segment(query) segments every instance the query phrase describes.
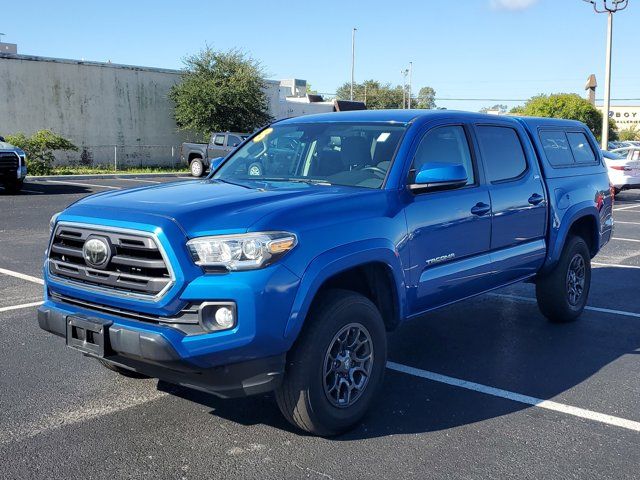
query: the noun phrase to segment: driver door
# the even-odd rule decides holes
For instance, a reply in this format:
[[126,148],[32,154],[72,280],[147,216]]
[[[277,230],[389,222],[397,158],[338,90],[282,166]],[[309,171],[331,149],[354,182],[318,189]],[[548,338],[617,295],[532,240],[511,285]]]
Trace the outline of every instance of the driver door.
[[491,234],[491,199],[475,157],[468,126],[459,124],[437,126],[427,131],[421,138],[414,154],[408,182],[425,162],[443,162],[463,165],[467,173],[467,183],[462,187],[447,190],[414,192],[406,210],[409,239],[410,265],[405,274],[409,284],[409,306],[411,313],[415,315],[485,290],[491,271],[489,254]]

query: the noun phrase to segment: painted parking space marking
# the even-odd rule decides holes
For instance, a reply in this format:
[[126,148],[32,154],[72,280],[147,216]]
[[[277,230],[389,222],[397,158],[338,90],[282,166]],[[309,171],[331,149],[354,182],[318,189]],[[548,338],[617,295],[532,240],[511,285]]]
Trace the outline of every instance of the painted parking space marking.
[[[597,307],[589,306],[585,306],[585,310],[622,316],[626,316],[631,317],[640,318],[640,313],[631,312],[619,310]],[[533,303],[537,303],[537,300],[534,298],[516,295],[495,293],[490,292],[486,295],[502,298]]]
[[35,283],[42,285],[44,285],[44,281],[42,279],[10,270],[2,268],[0,268],[0,274],[3,274],[17,278]]
[[387,368],[391,370],[449,385],[497,397],[532,406],[566,414],[585,419],[640,432],[640,422],[638,422],[556,402],[517,393],[482,384],[476,383],[397,363],[388,360]]
[[21,192],[29,193],[34,194],[44,194],[44,192],[32,190],[26,189],[22,188],[24,189],[21,189]]
[[601,267],[625,268],[630,269],[640,269],[640,266],[632,265],[616,264],[612,264],[596,262],[592,262],[592,266]]
[[39,301],[38,302],[34,302],[25,304],[9,306],[5,307],[0,307],[0,313],[3,312],[11,311],[26,308],[38,306],[42,305],[45,302]]
[[58,184],[69,185],[88,187],[106,188],[109,189],[120,190],[123,188],[121,187],[112,186],[108,185],[90,184],[86,183],[76,182],[57,180],[42,180],[42,182]]
[[613,209],[615,213],[615,211],[630,210],[628,209],[640,208],[640,205],[632,204],[634,205],[629,205],[621,207],[617,207]]
[[623,224],[636,225],[640,225],[640,222],[635,222],[623,221],[615,220],[615,224]]
[[631,242],[635,242],[640,243],[640,239],[634,239],[619,237],[612,237],[612,240],[625,241]]
[[96,398],[92,403],[81,406],[74,406],[74,408],[56,412],[36,421],[0,430],[0,445],[22,441],[65,427],[93,420],[106,415],[115,414],[156,400],[165,397],[170,394],[157,390],[151,390],[143,393],[123,392],[118,395],[117,401],[113,399]]
[[163,182],[158,181],[141,179],[135,178],[116,178],[116,180],[128,181],[133,182],[140,182],[144,183],[159,184]]

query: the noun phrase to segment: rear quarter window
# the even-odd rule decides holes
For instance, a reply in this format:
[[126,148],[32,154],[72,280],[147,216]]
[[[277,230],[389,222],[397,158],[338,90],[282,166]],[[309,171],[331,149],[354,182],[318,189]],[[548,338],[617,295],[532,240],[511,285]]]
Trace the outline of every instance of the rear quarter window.
[[596,157],[588,140],[586,134],[579,132],[567,132],[567,137],[576,163],[581,164],[596,163]]

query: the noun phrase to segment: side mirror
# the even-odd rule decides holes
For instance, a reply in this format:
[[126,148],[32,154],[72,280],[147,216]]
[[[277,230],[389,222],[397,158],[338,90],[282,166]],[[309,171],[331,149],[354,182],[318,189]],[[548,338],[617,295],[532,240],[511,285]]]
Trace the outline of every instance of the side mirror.
[[411,190],[449,189],[462,187],[467,183],[468,179],[465,167],[460,164],[453,164],[441,162],[429,162],[424,164],[416,174],[414,182],[409,186]]
[[0,142],[5,142],[5,141],[4,137],[0,136]]
[[210,172],[213,173],[222,163],[226,157],[216,157],[218,158],[209,159],[210,168]]

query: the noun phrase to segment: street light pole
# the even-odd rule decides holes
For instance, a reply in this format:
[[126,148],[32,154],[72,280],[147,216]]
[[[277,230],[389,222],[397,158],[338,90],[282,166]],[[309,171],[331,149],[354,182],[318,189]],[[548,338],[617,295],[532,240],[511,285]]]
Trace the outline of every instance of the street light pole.
[[608,12],[608,28],[607,39],[606,56],[604,93],[602,133],[602,149],[607,150],[608,148],[609,127],[608,123],[609,119],[610,104],[611,72],[612,40],[613,16],[613,12]]
[[408,109],[411,109],[411,105],[412,87],[412,62],[409,62],[409,83],[408,102]]
[[350,96],[350,100],[353,101],[354,91],[354,79],[355,57],[355,33],[357,29],[355,26],[352,30],[352,48],[351,71],[351,77]]
[[406,103],[407,105],[406,98],[406,87],[407,83],[406,80],[409,70],[408,69],[404,69],[400,71],[400,72],[403,78],[402,86],[403,98],[402,105],[402,109],[406,109]]
[[582,0],[591,4],[596,13],[607,13],[608,17],[607,42],[606,51],[605,78],[603,109],[602,136],[602,149],[606,150],[608,148],[610,99],[611,73],[612,42],[613,14],[618,11],[624,10],[628,5],[628,0]]

